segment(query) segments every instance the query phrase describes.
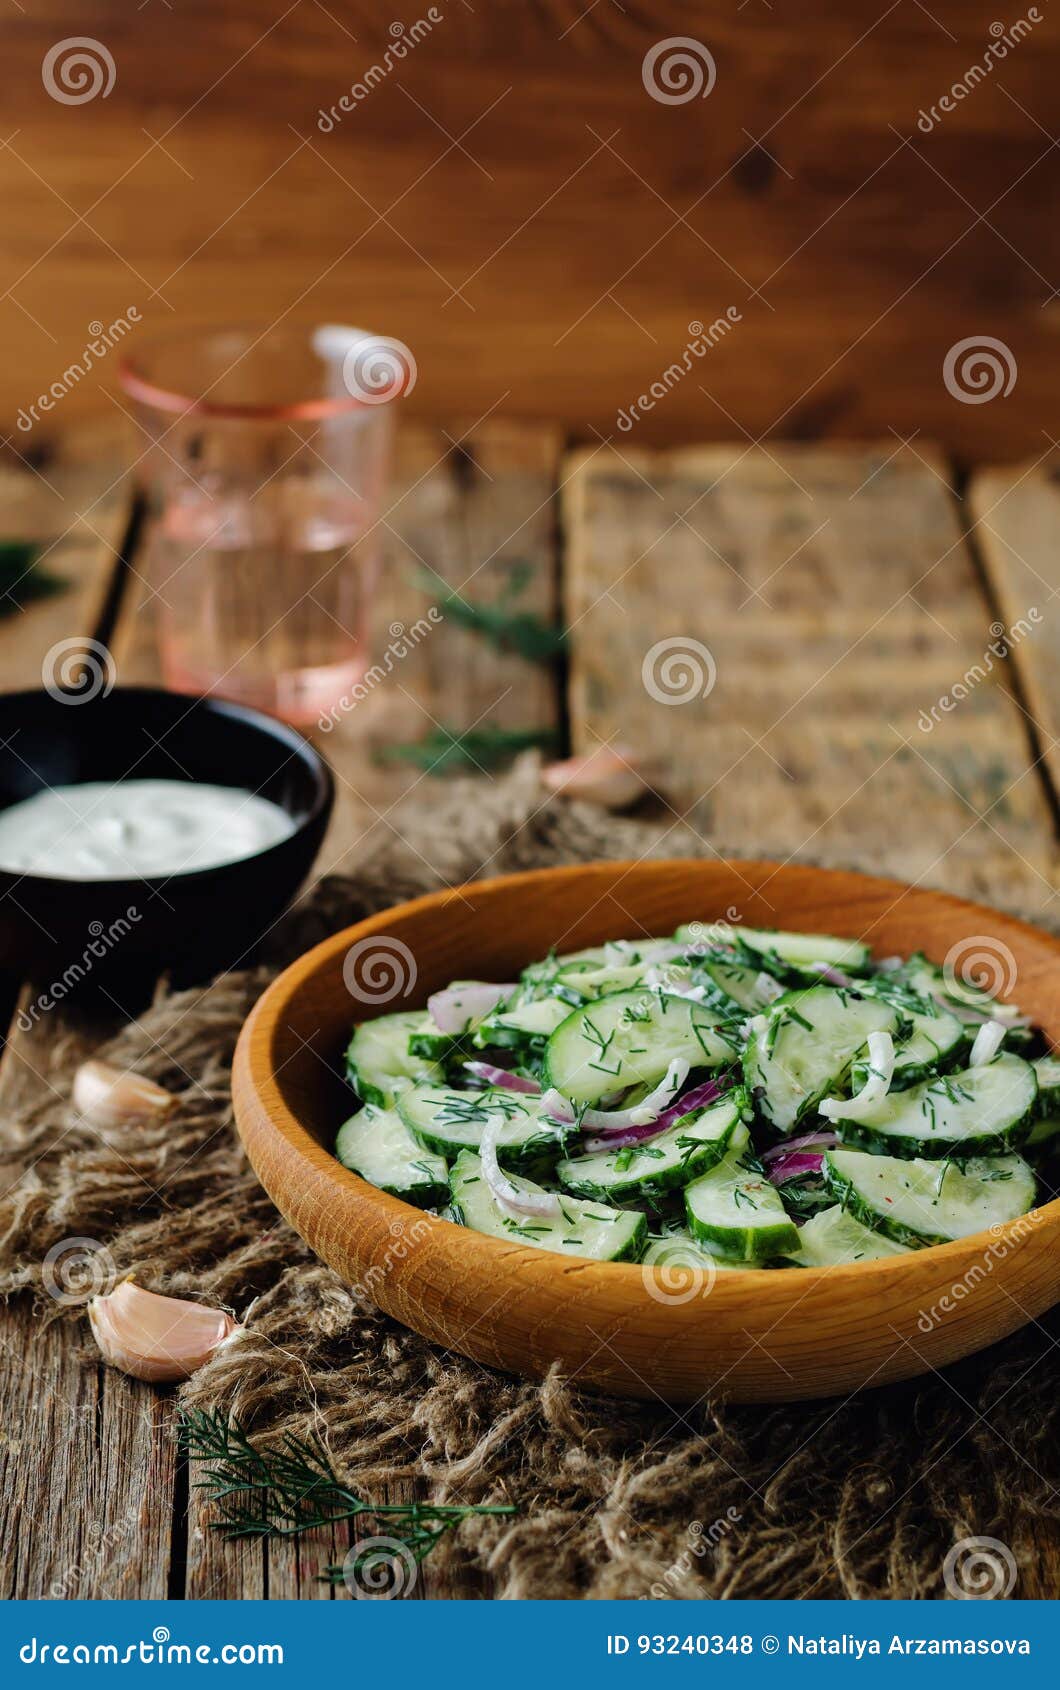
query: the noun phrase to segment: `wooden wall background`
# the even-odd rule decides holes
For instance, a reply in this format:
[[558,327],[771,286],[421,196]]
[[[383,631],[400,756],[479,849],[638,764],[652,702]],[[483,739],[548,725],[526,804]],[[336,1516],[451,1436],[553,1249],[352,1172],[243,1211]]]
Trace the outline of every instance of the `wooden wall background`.
[[[616,414],[685,347],[689,324],[738,307],[743,321],[636,431],[642,441],[762,435],[876,437],[919,429],[969,459],[1039,454],[1054,423],[1060,317],[1057,208],[1060,17],[1042,0],[1041,23],[930,136],[917,131],[917,117],[984,55],[995,21],[1010,26],[1029,8],[990,0],[749,0],[690,5],[654,0],[439,0],[444,21],[328,135],[315,121],[382,54],[392,20],[411,25],[428,6],[404,0],[383,11],[360,0],[94,0],[91,9],[37,0],[5,17],[0,240],[0,415],[5,425],[82,350],[90,325],[137,305],[147,331],[202,317],[340,317],[400,336],[415,351],[420,379],[410,403],[421,415],[508,413],[556,418],[581,437],[614,431]],[[668,35],[697,36],[714,54],[718,80],[709,98],[667,107],[645,94],[640,63],[651,44]],[[979,406],[955,401],[942,384],[942,358],[955,339],[987,333],[1006,342],[1019,373],[1010,397]],[[55,42],[87,32],[105,44],[117,67],[111,95],[82,105],[59,105],[42,86],[41,60]],[[93,381],[62,402],[70,412],[100,398]]]

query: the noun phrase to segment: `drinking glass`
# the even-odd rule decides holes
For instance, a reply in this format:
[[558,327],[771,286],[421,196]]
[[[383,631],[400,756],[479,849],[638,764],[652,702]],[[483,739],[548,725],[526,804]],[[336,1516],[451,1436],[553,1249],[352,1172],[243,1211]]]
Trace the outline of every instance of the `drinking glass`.
[[133,400],[148,442],[139,464],[148,499],[147,570],[164,682],[174,690],[221,694],[305,726],[329,710],[364,674],[366,662],[367,616],[378,563],[379,511],[390,446],[393,402],[413,381],[403,344],[339,325],[271,330],[239,325],[164,336],[139,344],[122,363],[121,384]]

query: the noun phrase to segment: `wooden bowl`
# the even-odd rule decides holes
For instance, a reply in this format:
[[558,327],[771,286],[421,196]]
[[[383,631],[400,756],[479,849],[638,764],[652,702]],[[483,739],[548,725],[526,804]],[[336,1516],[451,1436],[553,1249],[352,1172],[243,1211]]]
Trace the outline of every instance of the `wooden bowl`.
[[[1008,993],[1060,1045],[1060,942],[1009,917],[947,895],[861,875],[757,862],[645,861],[536,871],[468,885],[398,906],[333,936],[291,965],[263,995],[241,1031],[232,1078],[235,1114],[250,1161],[272,1199],[317,1255],[385,1311],[431,1340],[494,1367],[539,1380],[555,1361],[582,1387],[682,1404],[711,1392],[735,1401],[779,1401],[833,1395],[916,1375],[996,1342],[1060,1298],[1060,1201],[1004,1227],[911,1255],[828,1269],[718,1273],[714,1284],[671,1283],[654,1268],[580,1260],[489,1237],[423,1214],[363,1182],[328,1153],[338,1126],[350,1111],[340,1063],[351,1021],[424,1004],[428,994],[458,976],[505,980],[551,947],[568,951],[614,938],[670,933],[680,921],[721,918],[867,939],[877,955],[923,951],[940,963],[955,945],[984,935],[1012,978]],[[373,1006],[355,1001],[344,983],[344,962],[357,944],[360,978],[384,994]],[[400,978],[370,964],[388,939]]]

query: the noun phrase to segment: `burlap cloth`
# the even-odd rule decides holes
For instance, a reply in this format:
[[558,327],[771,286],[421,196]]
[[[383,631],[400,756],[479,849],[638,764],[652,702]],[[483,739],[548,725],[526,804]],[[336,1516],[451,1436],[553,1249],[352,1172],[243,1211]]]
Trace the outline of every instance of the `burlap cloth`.
[[[269,966],[223,977],[205,989],[158,995],[151,1009],[101,1051],[110,1060],[135,1066],[181,1094],[178,1114],[154,1129],[109,1134],[111,1144],[74,1125],[68,1107],[53,1101],[5,1122],[5,1136],[33,1165],[0,1205],[0,1292],[39,1291],[42,1258],[54,1242],[73,1235],[104,1240],[119,1272],[133,1268],[148,1287],[214,1299],[247,1318],[246,1336],[199,1372],[181,1394],[188,1404],[229,1409],[264,1439],[285,1429],[319,1431],[346,1474],[371,1496],[412,1478],[435,1500],[515,1501],[522,1511],[515,1519],[470,1519],[435,1552],[435,1561],[479,1571],[467,1584],[506,1597],[929,1597],[943,1595],[943,1558],[958,1539],[987,1534],[1007,1544],[1024,1576],[1035,1558],[1035,1527],[1057,1518],[1059,1373],[1052,1317],[941,1375],[840,1401],[768,1408],[702,1404],[685,1411],[590,1398],[553,1376],[539,1387],[511,1379],[432,1347],[356,1298],[278,1217],[245,1162],[231,1119],[227,1072],[241,1022],[275,967],[336,927],[438,884],[521,868],[604,857],[695,854],[704,848],[689,834],[611,818],[587,807],[557,802],[542,810],[532,762],[487,791],[448,787],[402,817],[403,844],[348,878],[325,881],[279,933]],[[50,1080],[67,1096],[72,1054],[59,1038],[52,1050]]]

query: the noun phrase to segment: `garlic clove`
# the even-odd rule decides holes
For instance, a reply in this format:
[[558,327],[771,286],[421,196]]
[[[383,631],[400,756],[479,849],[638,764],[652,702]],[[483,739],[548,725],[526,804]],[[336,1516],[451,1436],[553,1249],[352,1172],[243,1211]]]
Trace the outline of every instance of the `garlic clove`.
[[647,784],[636,766],[635,753],[620,745],[600,745],[592,752],[547,765],[541,772],[542,782],[551,792],[588,801],[610,810],[622,810],[633,804],[646,790]]
[[93,1333],[105,1361],[126,1374],[152,1383],[188,1379],[223,1344],[245,1329],[223,1310],[150,1292],[127,1279],[111,1293],[90,1299],[88,1311]]
[[172,1094],[148,1078],[98,1060],[89,1060],[77,1069],[73,1082],[72,1101],[82,1118],[91,1125],[104,1129],[157,1119],[171,1110],[177,1101]]

